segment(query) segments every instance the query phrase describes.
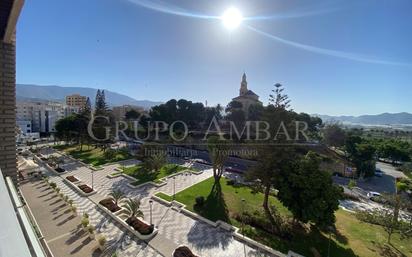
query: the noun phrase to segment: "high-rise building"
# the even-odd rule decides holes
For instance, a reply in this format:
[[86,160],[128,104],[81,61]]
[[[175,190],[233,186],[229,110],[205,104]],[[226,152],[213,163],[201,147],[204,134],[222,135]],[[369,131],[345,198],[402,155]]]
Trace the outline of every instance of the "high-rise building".
[[74,94],[66,96],[66,105],[69,106],[73,106],[82,108],[86,105],[87,99],[87,98],[88,97],[77,94]]
[[65,117],[65,107],[63,103],[50,101],[32,100],[33,101],[27,100],[25,101],[17,102],[16,107],[16,117],[17,121],[31,121],[32,126],[31,128],[32,132],[55,132],[55,125],[56,121],[64,117]]

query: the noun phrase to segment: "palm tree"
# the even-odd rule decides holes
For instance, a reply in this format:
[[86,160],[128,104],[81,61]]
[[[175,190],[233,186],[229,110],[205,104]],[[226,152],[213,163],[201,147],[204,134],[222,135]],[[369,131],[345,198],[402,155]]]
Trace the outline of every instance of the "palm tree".
[[226,161],[228,157],[229,153],[229,145],[225,140],[221,140],[216,136],[212,136],[208,138],[207,143],[208,151],[210,159],[212,163],[213,173],[215,181],[215,184],[219,183],[224,171],[224,164]]
[[114,190],[116,189],[112,190],[110,194],[109,194],[116,205],[118,205],[119,202],[125,197],[124,193],[120,190]]
[[139,211],[140,205],[140,200],[136,200],[131,198],[128,198],[123,206],[126,210],[126,211],[129,216],[129,218],[138,217],[143,217],[143,213],[140,209]]
[[166,155],[163,153],[157,153],[159,154],[155,154],[147,158],[146,159],[144,163],[144,166],[145,164],[147,170],[152,171],[154,170],[156,173],[166,162]]

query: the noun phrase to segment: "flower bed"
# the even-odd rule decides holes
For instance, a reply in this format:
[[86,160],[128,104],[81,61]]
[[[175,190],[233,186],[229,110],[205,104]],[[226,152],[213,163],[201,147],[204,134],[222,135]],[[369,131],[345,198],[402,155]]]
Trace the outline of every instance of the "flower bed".
[[98,203],[102,205],[113,213],[119,211],[121,208],[117,205],[116,205],[112,199],[108,198],[102,200]]
[[84,184],[83,185],[79,185],[78,188],[83,191],[83,192],[87,194],[93,192],[93,189],[88,186],[89,185]]
[[186,246],[179,246],[178,249],[177,247],[173,253],[173,257],[198,257],[197,255],[193,254],[193,252]]
[[130,217],[126,219],[126,223],[132,227],[141,234],[144,235],[148,235],[152,233],[154,229],[154,227],[153,225],[149,225],[145,223],[139,219],[135,217]]
[[79,181],[76,177],[72,176],[67,176],[66,179],[69,180],[69,181],[75,183],[73,182],[78,182]]
[[55,169],[56,172],[61,173],[65,172],[65,169],[64,169],[60,167],[56,168]]

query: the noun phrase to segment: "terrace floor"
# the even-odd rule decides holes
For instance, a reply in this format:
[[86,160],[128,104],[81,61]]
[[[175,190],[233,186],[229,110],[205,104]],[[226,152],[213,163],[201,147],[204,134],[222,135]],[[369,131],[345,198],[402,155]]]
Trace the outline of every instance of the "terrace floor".
[[102,255],[95,240],[91,240],[88,235],[80,226],[81,217],[73,215],[67,204],[45,183],[41,180],[29,180],[20,185],[20,190],[25,198],[28,206],[35,217],[41,231],[50,249],[55,256],[64,257],[68,256],[72,257],[97,256]]

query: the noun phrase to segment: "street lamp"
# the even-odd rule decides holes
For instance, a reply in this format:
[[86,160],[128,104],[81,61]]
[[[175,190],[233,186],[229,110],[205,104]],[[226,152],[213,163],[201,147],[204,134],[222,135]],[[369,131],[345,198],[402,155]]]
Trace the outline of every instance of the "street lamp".
[[92,190],[94,190],[94,172],[92,168],[91,172],[92,178]]
[[150,225],[153,225],[152,218],[152,208],[153,200],[150,199],[149,201],[150,207]]
[[[243,197],[241,200],[241,209],[242,213],[241,220],[242,220],[241,227],[243,237],[245,237],[244,228],[244,214],[245,204],[245,200]],[[244,250],[244,256],[246,257],[246,251],[245,240],[243,240],[244,244],[243,242]]]
[[175,189],[176,182],[175,184],[176,177],[173,177],[173,200],[175,200],[175,195],[176,187]]

